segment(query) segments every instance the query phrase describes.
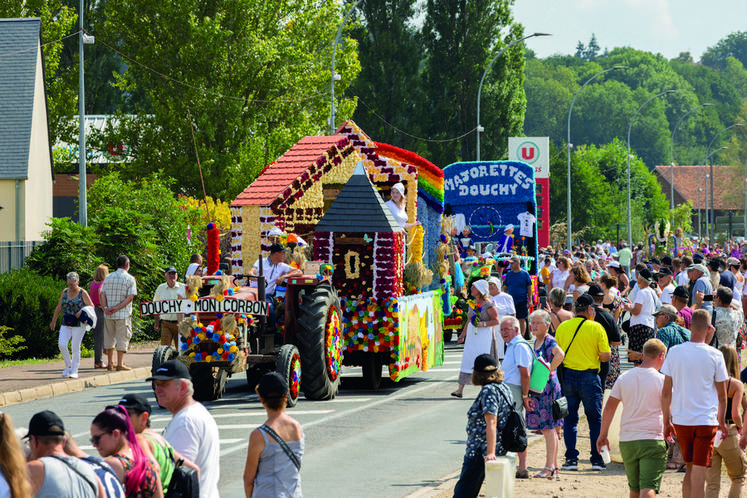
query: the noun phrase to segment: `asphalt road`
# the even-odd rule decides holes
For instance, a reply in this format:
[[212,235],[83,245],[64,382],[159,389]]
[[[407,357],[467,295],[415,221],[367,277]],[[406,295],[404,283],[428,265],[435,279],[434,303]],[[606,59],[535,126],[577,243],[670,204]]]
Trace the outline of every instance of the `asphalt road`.
[[[397,383],[384,378],[378,391],[364,391],[360,368],[344,368],[341,390],[336,399],[329,401],[308,401],[303,398],[288,412],[302,424],[306,438],[306,453],[303,458],[302,485],[305,497],[405,497],[427,486],[434,486],[442,478],[459,470],[464,452],[466,412],[478,391],[476,387],[467,387],[462,401],[448,396],[455,386],[463,347],[449,342],[444,366],[412,375]],[[242,374],[229,380],[226,395],[220,400],[205,404],[219,426],[221,442],[220,490],[223,497],[243,497],[242,477],[249,433],[265,420],[265,413],[256,396],[248,390],[245,378]],[[49,408],[60,415],[80,446],[92,455],[95,451],[88,442],[90,423],[94,416],[107,405],[115,403],[124,392],[136,392],[146,396],[156,405],[149,382],[135,381],[10,406],[6,408],[17,426],[25,426],[33,413]],[[163,429],[172,415],[167,411],[156,407],[152,416],[152,427],[157,430]]]

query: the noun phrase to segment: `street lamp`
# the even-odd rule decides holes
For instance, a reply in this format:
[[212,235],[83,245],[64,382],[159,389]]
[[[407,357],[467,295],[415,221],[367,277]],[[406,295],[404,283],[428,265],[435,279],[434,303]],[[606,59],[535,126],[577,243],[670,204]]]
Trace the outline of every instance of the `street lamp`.
[[[703,164],[707,167],[708,166],[707,159],[710,157],[709,153],[711,145],[715,142],[716,138],[726,131],[735,127],[742,127],[745,125],[741,123],[735,123],[723,129],[716,134],[709,143],[707,147],[706,154],[706,159]],[[710,184],[711,208],[713,213],[714,199],[714,185],[713,183],[714,179],[714,175],[713,166],[711,163],[710,168]],[[706,225],[707,235],[710,241],[710,220],[708,217],[708,211],[706,208]],[[715,216],[714,218],[714,224],[715,222]],[[706,205],[708,204],[706,201]]]
[[676,92],[676,90],[666,90],[668,91],[661,92],[645,101],[638,109],[631,120],[628,131],[627,142],[628,149],[627,166],[627,211],[628,217],[627,221],[628,237],[628,243],[629,247],[632,247],[632,224],[631,201],[631,186],[630,163],[631,150],[630,141],[632,127],[637,116],[644,106],[653,100],[659,97]]
[[571,120],[572,110],[576,99],[582,90],[592,81],[601,75],[614,70],[627,69],[629,66],[614,66],[612,67],[597,73],[587,80],[576,93],[569,108],[567,130],[567,245],[568,243],[567,249],[570,250],[572,245],[571,197],[571,126]]
[[340,26],[339,26],[333,46],[332,62],[331,69],[331,100],[330,129],[330,135],[335,134],[335,95],[334,90],[336,81],[341,79],[339,75],[335,71],[335,66],[336,48],[340,41],[342,30],[348,19],[354,10],[364,0],[358,0],[349,10]]
[[545,33],[534,33],[512,42],[505,47],[493,58],[483,74],[478,88],[477,101],[477,112],[476,135],[476,160],[480,162],[480,133],[485,130],[480,124],[481,90],[485,78],[495,61],[507,50],[512,46],[529,38],[541,36],[551,36],[551,34]]
[[[710,175],[706,174],[706,183],[705,206],[706,235],[706,238],[710,241],[710,229],[708,203],[708,199],[709,177],[710,179],[711,196],[712,196],[713,182],[713,170],[711,166]],[[730,147],[724,146],[715,150],[706,156],[704,163],[705,167],[708,167],[708,162],[711,157],[718,152],[725,149],[727,149]],[[711,197],[711,209],[713,212],[713,197]],[[699,201],[699,213],[700,211],[700,199]],[[700,173],[699,175],[699,185],[700,183]],[[700,214],[699,216],[699,225],[700,223]],[[710,149],[710,143],[709,146]],[[700,239],[700,233],[699,236]]]
[[681,117],[676,124],[672,132],[670,139],[670,210],[674,210],[673,187],[673,169],[674,165],[673,154],[673,143],[675,134],[681,122],[685,119],[691,114],[695,111],[703,107],[714,105],[710,103],[705,103],[693,108]]

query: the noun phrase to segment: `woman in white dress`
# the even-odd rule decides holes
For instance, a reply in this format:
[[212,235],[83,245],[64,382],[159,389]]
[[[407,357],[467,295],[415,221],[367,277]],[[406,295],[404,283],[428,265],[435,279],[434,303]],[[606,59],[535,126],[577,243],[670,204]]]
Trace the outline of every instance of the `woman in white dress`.
[[385,204],[390,210],[393,216],[401,228],[406,229],[420,224],[419,222],[411,223],[407,223],[408,219],[406,208],[405,188],[402,183],[398,182],[391,189],[390,199]]
[[557,268],[553,271],[552,276],[552,283],[551,288],[555,288],[557,287],[564,288],[565,283],[569,275],[569,262],[567,258],[562,256],[557,259]]
[[[498,320],[500,321],[507,316],[516,316],[516,312],[514,302],[512,296],[507,293],[501,291],[502,284],[498,277],[492,277],[488,280],[489,284],[489,291],[491,299],[495,305],[498,312]],[[496,343],[498,355],[496,358],[502,360],[504,356],[504,342],[500,334],[495,334],[496,338]]]
[[471,383],[471,377],[475,358],[482,354],[492,354],[496,359],[497,347],[495,339],[496,335],[493,327],[499,324],[498,311],[489,294],[489,283],[484,280],[476,280],[471,286],[471,294],[475,299],[475,309],[470,309],[467,322],[457,340],[458,343],[464,343],[464,348],[457,389],[450,395],[462,399],[464,386]]

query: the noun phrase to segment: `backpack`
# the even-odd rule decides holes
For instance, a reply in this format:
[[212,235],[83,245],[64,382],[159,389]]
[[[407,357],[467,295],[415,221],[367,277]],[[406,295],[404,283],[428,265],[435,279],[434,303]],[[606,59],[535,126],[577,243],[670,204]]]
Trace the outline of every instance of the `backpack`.
[[505,426],[501,431],[501,439],[503,448],[507,451],[517,453],[522,452],[527,449],[528,444],[525,421],[521,414],[517,411],[512,403],[510,403],[499,387],[498,391],[510,408],[510,412]]
[[199,498],[199,478],[196,470],[183,465],[183,459],[175,460],[174,458],[173,447],[169,447],[168,450],[169,455],[174,465],[174,470],[167,490],[164,494],[164,498]]

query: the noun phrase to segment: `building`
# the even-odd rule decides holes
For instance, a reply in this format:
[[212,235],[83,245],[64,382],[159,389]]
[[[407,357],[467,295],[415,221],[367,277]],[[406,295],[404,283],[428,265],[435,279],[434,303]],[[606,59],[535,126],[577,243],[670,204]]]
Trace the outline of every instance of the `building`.
[[53,187],[54,177],[44,77],[44,64],[41,46],[41,25],[39,17],[16,19],[0,19],[0,240],[17,242],[41,240],[41,235],[53,214]]

